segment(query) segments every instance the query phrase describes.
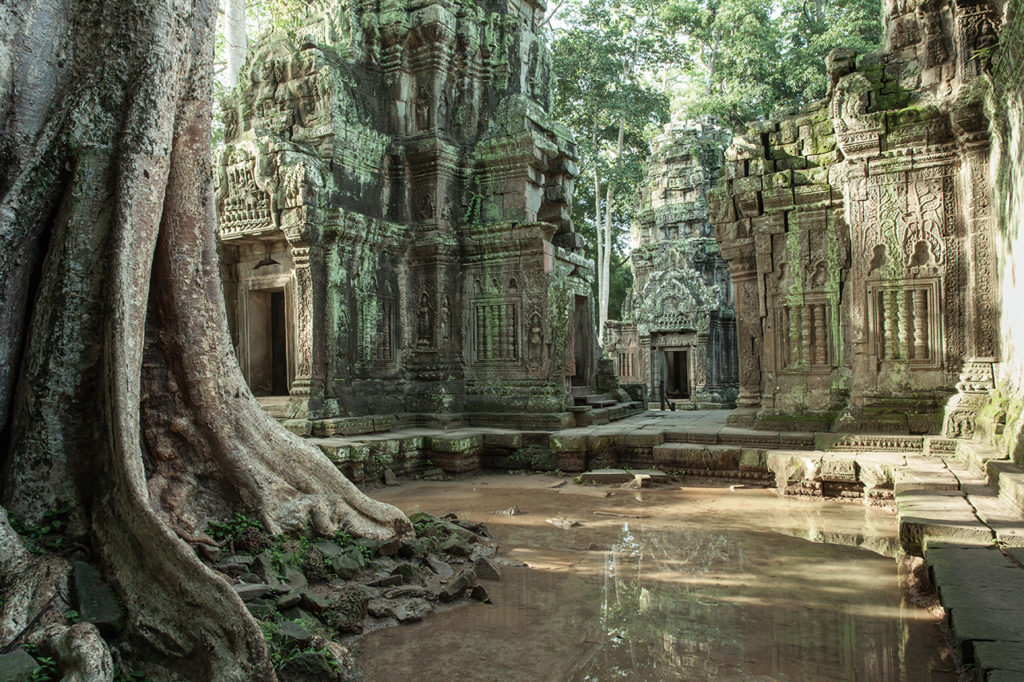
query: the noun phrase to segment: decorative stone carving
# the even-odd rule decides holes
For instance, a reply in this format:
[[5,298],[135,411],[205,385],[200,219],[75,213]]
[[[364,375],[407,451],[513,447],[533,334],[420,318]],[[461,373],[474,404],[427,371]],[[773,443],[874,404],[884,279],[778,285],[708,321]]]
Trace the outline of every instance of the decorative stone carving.
[[706,193],[718,178],[727,139],[721,130],[697,123],[671,122],[655,141],[637,219],[633,226],[632,264],[635,284],[624,310],[624,322],[610,321],[606,329],[605,348],[616,365],[618,376],[625,381],[649,383],[656,398],[664,382],[667,398],[705,406],[731,406],[737,395],[736,329],[731,297],[732,286],[716,241],[711,238]]
[[[973,432],[974,398],[963,398],[972,382],[957,380],[962,370],[995,355],[991,209],[986,175],[987,125],[972,81],[978,74],[964,65],[964,55],[990,42],[983,25],[991,25],[989,11],[936,0],[887,0],[885,10],[886,53],[856,57],[848,50],[835,50],[829,59],[830,97],[795,114],[756,124],[727,151],[726,182],[711,197],[713,223],[736,282],[740,325],[741,395],[750,398],[750,410],[735,415],[735,420],[767,427],[841,428],[889,432],[937,432],[943,425],[943,407],[955,389],[960,391],[944,421],[958,436]],[[747,313],[763,324],[763,348],[757,349],[758,324],[745,331]],[[757,374],[747,362],[762,364]]]
[[[226,142],[217,164],[217,206],[226,273],[226,297],[244,371],[269,386],[260,392],[291,395],[287,414],[317,420],[348,415],[473,412],[475,423],[505,423],[509,412],[547,413],[555,426],[569,418],[570,382],[589,383],[597,368],[582,353],[595,345],[589,295],[594,265],[583,257],[570,218],[576,151],[570,132],[550,119],[550,52],[533,30],[543,19],[544,7],[530,0],[504,0],[481,9],[434,0],[402,7],[323,0],[309,4],[310,13],[291,37],[277,34],[254,46],[249,68],[225,103]],[[272,385],[259,364],[269,364],[288,378]]]

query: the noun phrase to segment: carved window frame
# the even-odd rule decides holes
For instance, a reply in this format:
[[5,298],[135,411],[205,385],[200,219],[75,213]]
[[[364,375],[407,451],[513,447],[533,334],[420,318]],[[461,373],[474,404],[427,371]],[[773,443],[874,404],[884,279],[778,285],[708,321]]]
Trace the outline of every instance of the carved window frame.
[[[397,298],[389,296],[377,296],[359,301],[358,306],[359,317],[357,321],[359,336],[359,341],[357,350],[358,364],[361,368],[361,372],[386,369],[394,369],[397,365],[397,336],[398,331],[397,318]],[[378,327],[369,328],[368,322],[371,316],[375,319],[377,314],[384,315],[386,303],[390,303],[390,310],[386,320],[389,333],[388,358],[377,357],[374,352],[375,348],[370,342],[375,336]],[[375,308],[377,312],[372,314],[370,308]]]
[[[523,351],[523,322],[522,299],[520,295],[478,298],[472,301],[470,314],[471,318],[471,340],[470,351],[473,364],[477,366],[514,366],[522,364],[524,356]],[[481,343],[485,342],[480,336],[481,310],[494,307],[503,307],[507,310],[511,308],[515,318],[512,323],[512,342],[498,345],[512,345],[512,355],[493,357],[481,355]]]
[[[944,351],[943,344],[943,312],[942,285],[940,276],[925,278],[907,278],[895,281],[869,280],[866,285],[867,316],[869,347],[877,358],[882,362],[891,363],[895,362],[904,363],[911,369],[931,370],[942,368]],[[903,357],[887,357],[885,351],[885,308],[879,305],[879,297],[890,296],[894,292],[904,297],[904,306],[909,295],[912,299],[914,291],[923,291],[927,296],[926,301],[928,321],[927,339],[928,345],[928,356],[924,358],[915,357],[911,358],[905,347]],[[904,321],[905,317],[898,320],[900,333],[906,333],[905,344],[912,344],[912,328]]]
[[[773,308],[775,331],[775,354],[777,373],[786,375],[803,374],[828,374],[837,367],[835,345],[836,341],[833,337],[832,328],[838,312],[834,294],[820,291],[804,293],[799,304],[787,304],[787,296],[775,296]],[[788,326],[786,322],[787,309],[810,310],[812,306],[819,306],[824,309],[825,319],[824,323],[826,348],[824,362],[818,362],[813,351],[816,346],[810,346],[807,362],[790,363],[789,359]],[[811,335],[817,335],[811,320]],[[817,344],[818,339],[813,337],[813,344]]]

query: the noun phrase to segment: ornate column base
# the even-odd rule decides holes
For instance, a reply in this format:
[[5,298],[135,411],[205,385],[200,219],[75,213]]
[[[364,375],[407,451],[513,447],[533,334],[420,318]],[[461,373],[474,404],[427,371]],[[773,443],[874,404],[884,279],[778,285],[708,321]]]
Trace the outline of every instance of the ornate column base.
[[977,420],[979,414],[988,401],[989,393],[995,388],[994,375],[994,364],[991,359],[965,360],[957,387],[958,393],[951,398],[946,406],[943,430],[943,435],[948,438],[973,438],[977,430]]

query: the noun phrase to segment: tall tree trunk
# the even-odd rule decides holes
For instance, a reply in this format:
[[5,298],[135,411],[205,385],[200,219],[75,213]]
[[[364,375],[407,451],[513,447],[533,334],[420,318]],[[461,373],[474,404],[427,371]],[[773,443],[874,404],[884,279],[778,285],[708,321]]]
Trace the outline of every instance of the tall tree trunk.
[[[272,533],[308,527],[326,535],[339,528],[381,539],[410,532],[410,523],[398,510],[365,497],[314,448],[287,432],[259,408],[241,376],[230,344],[219,277],[213,206],[210,137],[212,43],[216,0],[34,0],[0,8],[2,51],[14,65],[0,72],[5,116],[0,118],[0,281],[12,284],[0,290],[0,431],[2,435],[0,499],[12,516],[35,525],[53,505],[71,509],[73,533],[83,538],[128,608],[130,650],[142,668],[157,678],[237,680],[275,679],[261,632],[233,590],[201,562],[185,539],[203,532],[208,521],[239,511],[258,516]],[[0,585],[14,585],[26,570],[14,547],[0,546]],[[32,599],[6,599],[0,624],[25,622]]]
[[[597,161],[598,141],[598,113],[596,110],[593,117],[592,140],[594,152],[594,166],[593,170],[594,190],[595,226],[595,240],[597,244],[596,260],[598,293],[598,298],[600,302],[600,293],[604,284],[604,277],[602,267],[604,260],[604,241],[602,237],[602,215],[601,208],[600,175]],[[599,322],[598,333],[598,342],[603,345],[603,323]]]
[[[603,235],[598,238],[603,242],[602,259],[599,264],[600,270],[599,283],[599,337],[603,345],[605,327],[609,316],[610,282],[610,256],[612,248],[611,228],[614,200],[614,192],[611,181],[607,184]],[[620,116],[618,126],[618,133],[615,160],[616,167],[620,166],[624,147],[624,118]]]
[[246,0],[222,0],[222,9],[224,17],[225,56],[226,64],[222,80],[225,87],[232,88],[237,84],[238,76],[247,58],[248,46]]

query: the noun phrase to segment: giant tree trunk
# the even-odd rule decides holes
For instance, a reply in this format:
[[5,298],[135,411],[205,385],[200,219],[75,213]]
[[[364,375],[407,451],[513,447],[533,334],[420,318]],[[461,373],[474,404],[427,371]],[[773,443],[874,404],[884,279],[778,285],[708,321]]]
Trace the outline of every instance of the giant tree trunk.
[[245,62],[248,50],[248,42],[246,0],[222,0],[222,8],[224,17],[225,65],[222,82],[226,88],[233,88],[237,83],[239,74]]
[[[0,500],[13,517],[36,524],[48,508],[59,505],[72,509],[73,532],[85,540],[127,606],[131,649],[155,678],[242,680],[275,678],[260,630],[232,589],[199,561],[186,539],[203,532],[208,521],[239,511],[258,516],[270,532],[308,528],[327,535],[338,529],[380,539],[409,533],[410,523],[398,510],[365,497],[314,448],[286,431],[261,410],[244,383],[231,348],[218,272],[210,163],[211,71],[214,0],[27,0],[0,5],[0,280]],[[33,600],[7,599],[1,621],[15,625],[28,620]],[[0,548],[0,571],[27,570],[11,543]],[[18,580],[0,574],[4,590]]]

